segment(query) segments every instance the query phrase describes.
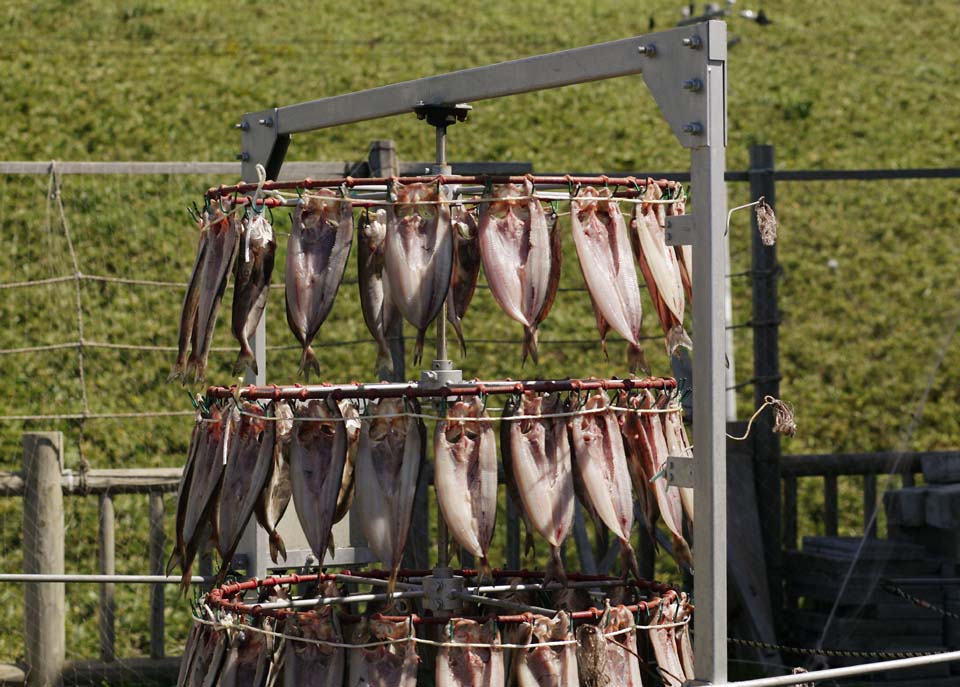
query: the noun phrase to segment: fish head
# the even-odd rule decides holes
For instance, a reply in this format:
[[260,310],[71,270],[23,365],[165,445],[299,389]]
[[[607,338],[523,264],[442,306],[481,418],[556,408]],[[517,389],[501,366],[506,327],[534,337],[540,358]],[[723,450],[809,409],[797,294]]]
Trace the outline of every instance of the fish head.
[[397,185],[397,196],[396,211],[401,218],[414,219],[419,222],[424,220],[428,221],[437,215],[437,207],[436,203],[440,198],[436,183],[415,183],[406,185]]
[[407,620],[392,620],[382,618],[378,619],[371,619],[369,623],[369,630],[372,636],[379,640],[398,640],[407,638],[410,634],[410,628]]
[[[525,416],[538,416],[541,414],[545,396],[535,392],[524,392],[521,402],[519,414]],[[532,419],[524,419],[519,422],[520,431],[524,434],[528,433],[536,426],[536,421]]]
[[348,442],[352,444],[358,440],[362,424],[360,418],[359,411],[356,405],[352,400],[342,399],[337,402],[338,407],[343,418]]
[[521,222],[526,222],[529,218],[529,212],[528,203],[533,190],[531,185],[526,187],[510,183],[499,186],[494,192],[494,200],[488,204],[488,212],[500,220],[510,215],[517,218]]
[[459,243],[474,241],[478,235],[479,220],[476,210],[468,210],[462,203],[451,207],[451,220],[454,231],[455,240]]
[[586,412],[575,419],[575,421],[580,423],[580,428],[583,433],[583,442],[589,443],[602,438],[602,431],[600,427],[600,418],[605,410],[609,405],[606,397],[603,392],[599,391],[588,397],[583,409]]
[[461,399],[450,406],[447,415],[447,422],[444,431],[445,438],[449,443],[454,444],[464,441],[474,441],[478,438],[485,423],[474,421],[482,415],[482,405],[478,396],[467,399]]
[[382,248],[386,235],[386,218],[387,212],[385,208],[379,208],[367,214],[361,228],[361,233],[366,244],[371,251],[376,251]]
[[273,411],[276,418],[276,425],[277,441],[281,443],[285,443],[289,441],[293,427],[293,411],[289,403],[285,401],[276,401],[273,406]]
[[377,402],[375,410],[368,426],[369,437],[374,441],[381,442],[387,439],[391,435],[401,435],[405,433],[406,419],[403,415],[405,411],[403,399],[397,398],[385,398]]
[[258,403],[244,402],[241,407],[241,421],[239,431],[241,440],[258,437],[263,432],[266,427],[265,412]]
[[328,440],[335,435],[339,421],[339,411],[333,411],[326,400],[313,399],[304,403],[298,408],[297,417],[302,419],[295,431],[299,440],[306,441],[326,438]]

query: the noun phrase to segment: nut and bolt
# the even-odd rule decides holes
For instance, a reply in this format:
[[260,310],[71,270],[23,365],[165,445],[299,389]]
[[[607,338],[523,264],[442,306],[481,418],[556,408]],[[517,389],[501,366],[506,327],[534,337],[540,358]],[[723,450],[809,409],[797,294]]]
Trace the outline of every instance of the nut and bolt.
[[691,122],[683,126],[683,132],[693,135],[699,135],[703,133],[703,125],[698,122]]
[[234,127],[242,131],[248,131],[250,127],[248,122],[246,121],[242,121],[242,122],[235,124]]
[[682,44],[686,47],[693,49],[697,49],[701,48],[703,43],[702,39],[699,35],[692,35],[692,36],[682,39]]
[[703,87],[703,83],[701,79],[697,78],[695,78],[684,81],[683,86],[684,89],[693,92],[697,92],[701,91]]
[[274,123],[272,116],[266,118],[257,120],[259,124],[266,127],[272,127]]
[[640,45],[637,49],[639,54],[644,55],[648,57],[654,57],[656,54],[656,46],[653,44],[648,44],[644,45]]
[[244,152],[239,153],[236,155],[236,159],[244,162],[249,161],[250,157],[249,153],[244,151]]

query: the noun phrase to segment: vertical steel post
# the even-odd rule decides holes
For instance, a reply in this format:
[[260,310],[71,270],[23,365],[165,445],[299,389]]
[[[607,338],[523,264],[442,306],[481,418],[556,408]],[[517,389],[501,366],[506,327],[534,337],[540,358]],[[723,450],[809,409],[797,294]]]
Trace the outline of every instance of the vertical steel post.
[[[149,495],[149,541],[150,575],[164,575],[163,564],[164,534],[163,524],[164,508],[163,493],[158,491],[151,491]],[[150,657],[155,659],[164,657],[165,652],[164,637],[165,619],[164,615],[165,601],[165,592],[164,585],[157,584],[150,587]]]
[[[108,575],[115,575],[115,512],[112,496],[108,493],[102,493],[99,500],[99,574]],[[115,597],[116,585],[112,583],[100,583],[99,606],[100,656],[102,661],[111,662],[115,660]]]
[[694,381],[693,426],[695,453],[694,495],[697,515],[694,527],[694,553],[697,651],[695,657],[696,678],[712,683],[724,683],[727,675],[726,484],[725,426],[726,422],[724,301],[726,289],[724,235],[726,218],[725,159],[725,60],[708,60],[704,95],[707,99],[707,115],[704,132],[704,144],[691,150],[691,185],[693,193],[694,238],[693,377]]

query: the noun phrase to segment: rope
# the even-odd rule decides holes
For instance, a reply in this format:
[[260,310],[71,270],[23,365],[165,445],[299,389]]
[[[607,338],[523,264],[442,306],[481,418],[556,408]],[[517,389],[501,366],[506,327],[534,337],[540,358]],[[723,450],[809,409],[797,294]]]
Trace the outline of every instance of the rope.
[[782,433],[792,437],[796,435],[796,426],[792,408],[784,402],[769,395],[764,397],[764,403],[756,410],[749,420],[744,435],[737,437],[726,433],[727,438],[737,441],[743,441],[747,439],[749,435],[754,421],[760,414],[764,410],[769,406],[774,407],[776,413],[773,430],[776,433]]
[[882,590],[908,601],[921,608],[929,610],[942,616],[956,620],[960,620],[960,614],[944,609],[916,596],[910,594],[895,584],[888,580],[884,580],[881,585]]
[[754,648],[801,655],[810,655],[845,658],[865,658],[888,659],[910,658],[924,656],[936,655],[945,652],[941,651],[922,652],[902,651],[867,651],[815,648],[797,647],[729,637],[728,643]]
[[28,281],[14,282],[0,284],[0,289],[8,289],[28,287],[37,285],[54,284],[74,280],[76,277],[72,276],[67,276],[55,277],[44,279]]
[[119,419],[191,416],[195,415],[195,411],[145,411],[141,412],[117,413],[92,413],[88,412],[44,415],[0,415],[0,422],[43,421],[55,421],[101,419]]

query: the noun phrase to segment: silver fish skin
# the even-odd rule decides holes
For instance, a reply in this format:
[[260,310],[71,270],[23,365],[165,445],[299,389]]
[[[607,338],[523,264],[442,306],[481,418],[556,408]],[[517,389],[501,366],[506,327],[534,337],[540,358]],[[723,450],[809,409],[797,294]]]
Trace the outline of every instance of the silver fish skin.
[[426,330],[441,311],[449,290],[453,265],[453,241],[449,206],[446,202],[450,196],[447,186],[432,184],[416,184],[403,185],[394,182],[389,188],[396,202],[387,207],[385,261],[384,266],[392,299],[404,317],[418,332],[413,359],[414,366],[421,362]]
[[[551,550],[551,558],[547,567],[547,580],[565,581],[566,577],[560,555],[560,547],[572,529],[574,513],[574,494],[571,456],[565,417],[548,417],[543,419],[524,419],[509,423],[511,468],[527,519],[547,541]],[[519,414],[523,416],[550,415],[563,412],[565,408],[558,396],[549,397],[529,392],[523,395]]]
[[254,213],[243,220],[234,281],[234,294],[232,308],[232,331],[240,346],[240,352],[233,368],[233,375],[240,374],[247,366],[258,375],[258,366],[249,340],[253,335],[265,309],[274,266],[276,243],[273,228],[262,213]]
[[576,652],[579,680],[582,687],[606,687],[611,681],[611,677],[608,673],[606,639],[601,628],[595,625],[582,624],[577,627],[576,634],[577,641]]
[[[361,528],[368,544],[375,554],[391,571],[388,592],[392,592],[410,527],[413,507],[420,470],[425,459],[426,441],[426,430],[421,419],[410,417],[388,417],[404,413],[404,400],[386,398],[371,404],[370,416],[361,429],[356,467],[356,506],[360,515]],[[421,408],[413,401],[412,412],[419,413]]]
[[497,506],[497,453],[495,436],[489,419],[478,397],[467,400],[458,401],[450,407],[447,417],[437,423],[434,436],[435,476],[435,489],[441,512],[450,532],[463,548],[480,559],[479,564],[484,573],[489,569],[487,554],[494,528]]
[[261,658],[267,651],[267,635],[251,630],[242,629],[236,632],[224,662],[219,681],[219,687],[257,687],[260,683],[256,681]]
[[[344,679],[346,659],[344,648],[302,642],[288,639],[286,643],[284,665],[284,672],[290,671],[293,684],[303,687],[341,687]],[[301,615],[298,623],[287,623],[285,633],[294,637],[299,636],[309,639],[340,643],[344,641],[337,616],[329,606],[312,614]]]
[[290,480],[289,449],[293,423],[293,411],[285,401],[276,401],[272,407],[273,416],[279,419],[267,424],[268,435],[264,441],[272,444],[271,466],[263,466],[268,473],[255,501],[254,511],[258,524],[268,533],[271,559],[277,564],[280,558],[286,559],[286,550],[282,538],[277,531],[277,527],[286,510],[292,495]]
[[574,242],[582,273],[596,311],[599,327],[603,321],[628,341],[628,366],[631,372],[647,367],[640,344],[641,318],[641,305],[639,288],[626,225],[618,203],[612,199],[609,189],[586,187],[576,194],[571,203],[571,220]]
[[676,251],[665,243],[665,205],[657,202],[663,196],[659,186],[649,179],[643,197],[644,203],[635,204],[630,224],[630,236],[634,254],[639,265],[666,338],[667,353],[672,355],[678,346],[692,348],[692,344],[683,327],[685,305],[683,278]]
[[394,643],[373,647],[350,649],[348,687],[416,687],[419,659],[414,641],[405,642],[397,641],[413,635],[412,624],[408,621],[396,621],[371,619],[357,634],[353,642],[358,644],[394,641]]
[[166,568],[166,574],[170,575],[175,567],[181,565],[185,554],[184,527],[187,512],[190,501],[190,492],[194,467],[197,454],[201,449],[205,450],[209,435],[200,410],[197,411],[188,451],[188,456],[178,485],[175,521],[175,543],[174,548]]
[[478,281],[481,264],[481,258],[478,237],[478,229],[479,219],[476,211],[468,210],[461,205],[455,205],[452,209],[452,220],[454,244],[454,260],[450,288],[447,300],[447,318],[453,327],[458,339],[461,355],[466,356],[466,345],[462,329],[463,319],[475,293]]
[[178,333],[178,352],[176,360],[167,381],[178,379],[186,380],[186,367],[191,341],[195,327],[204,268],[206,264],[206,252],[208,244],[209,234],[205,228],[202,217],[197,224],[200,231],[196,258],[190,276],[181,311]]
[[[687,303],[692,306],[693,301],[692,288],[693,262],[691,245],[674,246],[674,248],[680,268],[680,272]],[[686,200],[684,194],[683,189],[678,187],[677,191],[678,195],[675,202],[667,206],[667,216],[677,216],[685,214],[685,204]]]
[[198,650],[193,662],[193,669],[187,683],[190,687],[212,687],[217,684],[229,646],[229,638],[227,633],[224,629],[205,624],[198,638]]
[[602,521],[620,541],[625,565],[636,578],[640,579],[639,568],[630,540],[633,523],[633,500],[630,477],[618,420],[604,393],[598,392],[588,398],[584,407],[584,411],[592,411],[574,418],[571,432],[575,462],[589,504]]
[[504,475],[507,494],[524,525],[525,536],[523,552],[525,556],[535,553],[535,545],[533,533],[535,529],[528,516],[520,495],[520,491],[513,473],[513,459],[511,449],[511,430],[512,424],[508,419],[519,414],[520,401],[511,396],[505,400],[501,415],[500,432],[499,436],[501,456],[504,469]]
[[[631,631],[606,638],[606,668],[609,678],[608,687],[642,687],[637,645],[636,632]],[[633,615],[625,606],[617,606],[609,609],[607,620],[601,627],[602,631],[608,635],[635,626]]]
[[527,649],[521,650],[516,671],[518,687],[579,687],[576,647],[572,644],[558,647],[543,646],[544,643],[572,640],[573,634],[569,617],[565,612],[561,611],[552,619],[541,616],[534,616],[532,623],[523,623],[530,626],[530,638]]
[[186,687],[193,670],[193,664],[197,656],[200,639],[204,625],[196,621],[192,624],[182,655],[177,680],[176,687]]
[[649,630],[649,637],[656,659],[659,673],[664,687],[682,687],[685,681],[685,670],[678,651],[678,638],[676,632],[677,628],[671,626],[677,621],[674,604],[664,604],[657,629]]
[[355,470],[356,460],[362,423],[357,405],[353,401],[344,399],[336,402],[343,417],[348,447],[347,458],[341,480],[341,485],[337,499],[337,505],[334,517],[334,523],[339,522],[348,512],[355,498]]
[[[666,441],[668,456],[684,456],[692,459],[693,455],[682,418],[682,411],[679,404],[671,404],[665,409],[671,411],[661,414],[664,436]],[[694,497],[692,488],[682,487],[679,491],[683,509],[692,524],[694,521]]]
[[236,214],[229,207],[226,214],[211,205],[206,214],[204,221],[208,233],[207,246],[205,252],[196,319],[194,323],[196,338],[186,366],[187,374],[192,373],[195,380],[199,381],[205,378],[207,360],[222,298],[230,275],[233,270],[238,248],[240,229]]
[[302,199],[294,214],[292,230],[288,240],[285,270],[286,309],[288,325],[303,348],[299,373],[309,378],[310,372],[320,373],[319,363],[311,345],[321,326],[329,314],[343,277],[352,244],[354,220],[351,203],[339,200],[336,193],[328,189],[321,189]]
[[466,619],[454,619],[452,633],[446,640],[454,643],[477,644],[489,644],[494,648],[462,648],[445,646],[440,648],[437,656],[435,670],[435,687],[504,687],[505,675],[503,650],[499,648],[500,636],[492,620],[482,624]]
[[549,289],[554,258],[550,227],[545,213],[538,199],[534,197],[532,183],[528,180],[522,185],[506,184],[495,190],[493,202],[485,203],[481,212],[479,231],[480,250],[487,282],[494,298],[507,315],[524,326],[525,333],[523,355],[524,361],[528,354],[537,360],[536,331],[545,302],[552,299]]
[[378,351],[375,370],[380,380],[390,380],[394,372],[394,365],[387,338],[397,320],[401,315],[391,299],[389,286],[384,270],[387,209],[380,208],[371,212],[362,219],[358,247],[358,271],[361,309],[365,323],[377,344]]
[[[638,412],[624,412],[621,419],[621,432],[624,442],[624,448],[635,496],[643,516],[642,522],[652,542],[656,543],[655,527],[660,515],[655,485],[650,481],[656,471],[653,467],[652,457],[653,452],[648,433]],[[642,397],[631,396],[626,392],[621,392],[618,399],[618,406],[635,410],[641,409],[644,405]]]
[[226,571],[245,528],[252,514],[256,498],[262,488],[262,481],[259,485],[253,480],[266,478],[262,465],[272,463],[273,446],[266,443],[268,424],[274,424],[265,418],[264,410],[256,403],[244,402],[241,407],[242,411],[224,470],[218,517],[218,549],[224,562],[223,570]]
[[209,522],[218,502],[222,479],[225,458],[229,453],[238,416],[235,406],[231,404],[221,410],[215,406],[210,409],[210,420],[206,423],[208,428],[208,437],[205,445],[198,450],[195,460],[191,482],[191,490],[183,527],[184,554],[181,559],[182,578],[181,583],[181,590],[185,592],[189,589],[189,581],[193,562],[197,554],[206,543],[207,535],[205,525]]
[[322,563],[326,553],[348,451],[346,431],[339,406],[321,400],[311,400],[298,405],[294,412],[295,419],[312,418],[306,421],[296,421],[292,434],[290,457],[290,475],[294,505],[306,538],[318,560]]

